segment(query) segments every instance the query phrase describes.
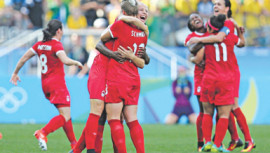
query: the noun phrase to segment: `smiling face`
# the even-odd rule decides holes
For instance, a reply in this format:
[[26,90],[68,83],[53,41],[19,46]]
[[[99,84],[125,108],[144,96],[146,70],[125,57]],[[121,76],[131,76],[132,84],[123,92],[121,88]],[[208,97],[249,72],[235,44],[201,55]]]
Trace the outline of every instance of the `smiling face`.
[[140,2],[139,1],[138,8],[138,13],[137,18],[138,18],[144,23],[145,23],[148,17],[148,7],[144,4]]
[[203,26],[203,21],[202,17],[197,14],[194,14],[190,15],[189,21],[190,19],[190,24],[196,31],[196,29],[200,29],[203,28],[204,24]]
[[229,11],[229,7],[226,7],[225,4],[225,0],[215,0],[214,5],[214,15],[216,16],[220,14],[223,14],[227,16],[227,12]]

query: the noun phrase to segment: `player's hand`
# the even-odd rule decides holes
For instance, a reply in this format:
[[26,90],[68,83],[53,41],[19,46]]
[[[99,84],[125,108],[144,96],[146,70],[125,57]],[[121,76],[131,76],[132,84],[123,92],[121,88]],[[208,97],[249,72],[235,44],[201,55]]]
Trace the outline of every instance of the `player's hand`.
[[243,27],[239,27],[241,33],[244,34],[245,32],[245,28]]
[[143,58],[144,58],[146,52],[146,48],[144,47],[139,47],[137,54],[138,57]]
[[118,51],[122,56],[122,58],[131,59],[132,59],[133,55],[134,57],[133,50],[129,47],[127,47],[128,49],[123,48],[125,47],[119,46]]
[[82,69],[83,67],[83,65],[78,61],[77,60],[75,65],[78,66],[79,69]]
[[200,42],[200,38],[197,37],[193,37],[189,40],[187,45],[190,45],[195,44]]
[[123,63],[127,60],[126,59],[122,57],[121,53],[119,51],[115,51],[114,53],[113,51],[114,56],[112,58],[116,61],[122,64]]
[[176,93],[179,94],[183,91],[182,90],[181,88],[177,86],[175,89]]
[[10,81],[11,83],[17,86],[17,81],[21,82],[21,81],[18,75],[13,73],[11,78]]

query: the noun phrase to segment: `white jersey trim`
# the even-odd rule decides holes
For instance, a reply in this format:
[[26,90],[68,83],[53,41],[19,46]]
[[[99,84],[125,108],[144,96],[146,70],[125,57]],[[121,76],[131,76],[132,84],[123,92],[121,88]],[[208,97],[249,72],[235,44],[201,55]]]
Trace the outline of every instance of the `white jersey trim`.
[[62,52],[66,52],[64,50],[60,50],[56,52],[56,56],[57,55]]
[[109,31],[112,38],[114,38],[113,34],[110,28]]
[[32,48],[30,48],[31,51],[36,55],[37,55],[37,52]]
[[241,39],[239,37],[238,39],[237,46],[241,43]]

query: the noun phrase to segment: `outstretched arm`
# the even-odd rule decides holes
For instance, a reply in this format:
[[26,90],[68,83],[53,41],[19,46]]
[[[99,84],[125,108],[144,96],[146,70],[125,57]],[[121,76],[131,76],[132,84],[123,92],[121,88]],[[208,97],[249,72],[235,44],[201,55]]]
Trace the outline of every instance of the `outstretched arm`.
[[83,66],[82,65],[80,62],[69,58],[70,57],[67,57],[65,52],[63,51],[59,52],[57,55],[58,57],[61,61],[63,63],[66,65],[70,66],[73,65],[78,66],[81,70]]
[[27,61],[34,56],[35,56],[35,53],[34,53],[29,49],[20,59],[17,64],[15,69],[10,80],[11,83],[15,85],[17,85],[17,81],[21,81],[18,75],[19,72],[22,67],[25,63]]

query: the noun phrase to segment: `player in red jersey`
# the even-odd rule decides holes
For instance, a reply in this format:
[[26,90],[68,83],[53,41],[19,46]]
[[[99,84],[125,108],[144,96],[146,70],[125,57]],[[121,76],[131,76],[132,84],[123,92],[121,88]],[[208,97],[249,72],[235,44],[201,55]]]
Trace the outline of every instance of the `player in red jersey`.
[[[237,120],[237,122],[240,128],[244,135],[246,143],[244,149],[241,151],[245,152],[248,152],[255,148],[256,146],[252,138],[251,137],[249,129],[247,124],[246,119],[239,106],[238,101],[239,94],[240,80],[240,71],[238,65],[236,57],[235,60],[235,73],[236,77],[234,85],[235,89],[235,103],[234,103],[232,111],[231,116],[235,116]],[[229,29],[231,33],[234,33],[234,27],[237,27],[237,25],[231,17],[232,15],[231,8],[231,4],[229,0],[216,0],[214,4],[214,15],[223,14],[227,15],[227,19],[225,22],[224,26],[228,28],[230,28]],[[214,36],[196,39],[191,40],[191,43],[196,43],[200,42],[205,43],[211,43],[220,42],[226,37],[226,33],[224,32],[220,32],[215,36]],[[231,142],[230,142],[228,150],[233,150],[237,147],[243,146],[242,145],[242,143],[240,139],[239,140],[233,140],[233,138]],[[230,124],[235,124],[235,122],[230,120]],[[244,32],[244,28],[240,28],[242,32]],[[237,137],[235,136],[234,135],[234,139]],[[234,129],[230,129],[228,130],[232,130]]]
[[[239,39],[233,34],[229,34],[223,42],[218,44],[209,45],[205,45],[205,68],[203,76],[202,85],[202,90],[201,99],[200,99],[203,103],[204,114],[203,121],[203,133],[205,140],[205,144],[202,149],[204,151],[215,151],[228,152],[220,145],[225,135],[228,125],[228,121],[234,100],[234,85],[233,87],[235,73],[233,68],[235,55],[234,54],[233,49],[236,44],[240,47],[244,46],[244,40],[243,33]],[[207,22],[207,28],[208,32],[215,33],[219,32],[223,26],[226,18],[225,15],[220,15],[214,16]],[[212,124],[212,118],[214,111],[215,106],[217,107],[219,120],[218,120],[216,128],[216,135],[213,147],[211,142]]]
[[[84,132],[88,129],[92,128],[93,130],[93,125],[97,125],[97,124],[93,123],[93,121],[89,122],[95,113],[96,114],[100,116],[97,112],[99,113],[104,109],[101,107],[95,107],[98,106],[102,106],[102,105],[104,101],[104,97],[107,93],[107,89],[105,85],[106,80],[105,79],[107,68],[109,58],[113,58],[115,60],[119,62],[125,62],[118,56],[117,52],[112,52],[109,50],[109,52],[106,50],[111,49],[113,49],[113,46],[114,40],[113,40],[106,42],[105,47],[102,43],[98,43],[97,48],[98,50],[102,51],[101,54],[97,55],[91,68],[88,81],[88,87],[90,95],[91,108],[91,112],[87,122],[86,128],[84,130],[82,135],[73,151],[74,152],[80,152],[85,148],[84,137]],[[103,113],[101,117],[99,118],[98,125],[98,129],[95,144],[95,152],[101,152],[102,148],[102,138],[104,126],[106,119],[106,114]],[[131,24],[137,25],[143,29],[145,29],[145,25],[143,25],[143,23],[134,17],[122,16],[119,19]],[[125,10],[129,11],[127,7],[122,9]],[[148,59],[148,64],[149,62],[149,58],[145,58]],[[92,140],[92,144],[94,145],[94,143]],[[148,57],[147,55],[144,57]],[[89,124],[87,123],[91,123],[91,125]],[[93,152],[93,148],[91,151]],[[144,18],[145,20],[145,15]],[[143,53],[145,52],[140,52]],[[86,139],[87,141],[87,136]],[[90,148],[89,151],[90,153]]]
[[[198,151],[201,151],[202,146],[204,145],[203,138],[202,127],[203,109],[202,104],[200,100],[201,88],[201,82],[203,75],[204,66],[200,65],[200,63],[198,63],[195,65],[194,74],[194,95],[196,95],[198,100],[200,111],[196,121],[197,133],[198,146]],[[189,29],[192,33],[188,35],[185,41],[185,46],[189,46],[189,40],[193,37],[203,37],[208,35],[204,26],[202,17],[197,14],[192,14],[189,16],[188,27]],[[198,52],[199,54],[202,52]]]
[[74,135],[71,119],[70,110],[70,96],[66,86],[65,80],[64,65],[75,65],[82,69],[82,64],[79,62],[71,59],[66,56],[62,43],[60,41],[62,37],[63,33],[62,28],[62,23],[57,20],[51,20],[43,31],[44,36],[42,41],[37,42],[34,46],[27,51],[19,61],[13,73],[10,81],[17,86],[17,81],[21,81],[18,75],[19,71],[26,61],[38,54],[41,64],[42,70],[41,69],[42,79],[42,88],[45,96],[58,110],[60,115],[54,117],[50,121],[46,126],[41,129],[36,131],[34,135],[38,140],[40,146],[42,150],[47,150],[47,140],[46,136],[62,126],[70,142],[72,147],[76,144],[76,139]]
[[[144,140],[143,131],[137,119],[137,107],[140,89],[140,78],[137,67],[144,68],[144,60],[136,56],[139,47],[145,47],[147,42],[147,38],[146,34],[142,31],[133,26],[127,24],[121,21],[117,21],[111,26],[110,31],[105,33],[101,38],[104,42],[111,39],[115,37],[114,51],[119,50],[125,58],[129,60],[121,64],[116,62],[110,59],[109,66],[107,77],[108,93],[106,96],[106,109],[108,117],[109,124],[111,128],[111,133],[116,146],[119,152],[126,152],[125,143],[125,137],[124,133],[123,128],[120,122],[120,117],[122,110],[129,128],[131,137],[136,148],[137,152],[144,152]],[[121,50],[124,48],[129,48],[130,52],[125,52]],[[123,110],[123,105],[125,106]]]

